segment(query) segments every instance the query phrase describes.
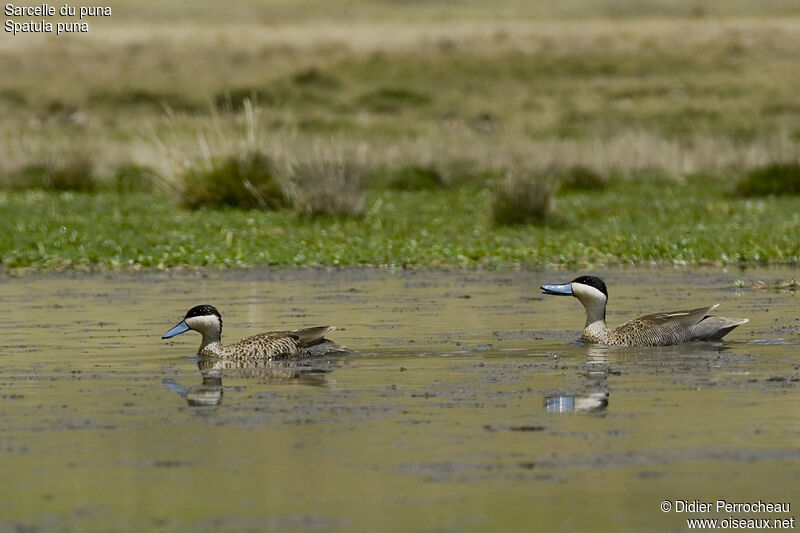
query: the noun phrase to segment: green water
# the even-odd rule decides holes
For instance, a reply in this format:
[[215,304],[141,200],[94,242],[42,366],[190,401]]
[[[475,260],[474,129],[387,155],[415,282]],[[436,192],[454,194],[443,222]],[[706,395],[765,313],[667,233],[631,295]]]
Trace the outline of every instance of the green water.
[[[633,270],[602,273],[610,288],[609,319],[611,326],[639,314],[721,303],[720,315],[751,318],[723,342],[645,349],[611,349],[577,343],[584,313],[576,299],[540,296],[539,284],[571,280],[572,273],[465,273],[301,270],[276,271],[48,276],[0,279],[0,299],[5,310],[0,336],[0,531],[684,531],[687,518],[728,518],[730,513],[664,513],[658,508],[663,499],[791,502],[791,513],[733,514],[745,518],[790,518],[800,503],[800,303],[795,292],[772,287],[798,275],[792,270],[709,271]],[[194,332],[164,342],[160,338],[193,304],[214,303],[224,316],[223,342],[264,330],[328,324],[339,327],[330,338],[359,352],[302,366],[249,369],[201,369],[193,355],[200,339]],[[757,280],[771,288],[753,288]]]

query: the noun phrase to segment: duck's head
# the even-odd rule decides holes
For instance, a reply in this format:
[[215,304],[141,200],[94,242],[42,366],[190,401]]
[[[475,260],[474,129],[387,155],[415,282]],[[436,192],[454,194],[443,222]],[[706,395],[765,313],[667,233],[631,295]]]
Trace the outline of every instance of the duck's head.
[[200,305],[192,308],[188,311],[182,321],[162,335],[162,339],[168,339],[190,330],[194,330],[200,332],[206,340],[206,338],[218,340],[221,336],[222,324],[222,319],[220,314],[216,308],[210,305]]
[[597,319],[605,319],[605,310],[608,297],[607,289],[605,284],[600,278],[593,276],[580,276],[568,283],[543,285],[541,288],[544,294],[564,296],[574,296],[582,303],[587,312],[588,323]]

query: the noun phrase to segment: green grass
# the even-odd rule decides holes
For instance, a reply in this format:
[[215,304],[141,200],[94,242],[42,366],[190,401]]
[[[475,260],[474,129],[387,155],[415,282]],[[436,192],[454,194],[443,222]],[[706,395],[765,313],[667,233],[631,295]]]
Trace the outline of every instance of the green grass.
[[118,194],[29,191],[0,193],[0,249],[5,268],[59,269],[148,267],[162,268],[186,265],[217,267],[242,267],[266,265],[375,265],[503,268],[521,263],[533,268],[662,262],[695,264],[800,263],[800,210],[792,197],[771,197],[763,200],[741,199],[729,195],[715,178],[695,178],[683,183],[646,180],[612,181],[603,192],[577,192],[558,195],[559,226],[495,227],[490,218],[491,190],[467,187],[444,190],[401,191],[373,190],[367,202],[367,212],[362,219],[303,218],[293,211],[177,210],[169,199],[147,193]]
[[739,180],[736,187],[736,193],[743,196],[788,195],[800,195],[800,164],[793,162],[787,163],[776,163],[753,169]]
[[182,205],[190,208],[227,206],[274,209],[284,206],[287,202],[282,188],[277,179],[275,165],[270,158],[260,152],[248,152],[237,155],[232,155],[220,160],[208,161],[188,169],[182,175],[180,191]]
[[97,185],[97,179],[94,172],[92,159],[84,154],[73,154],[55,163],[47,162],[26,165],[6,178],[4,185],[10,188],[23,189],[34,188],[47,190],[88,192],[94,190]]
[[560,181],[559,185],[562,189],[567,190],[579,191],[584,190],[603,190],[608,184],[608,177],[602,175],[593,169],[580,165],[576,165],[566,170]]
[[493,221],[497,224],[505,225],[543,224],[553,220],[553,185],[547,177],[529,173],[509,173],[497,181],[495,193],[491,209]]

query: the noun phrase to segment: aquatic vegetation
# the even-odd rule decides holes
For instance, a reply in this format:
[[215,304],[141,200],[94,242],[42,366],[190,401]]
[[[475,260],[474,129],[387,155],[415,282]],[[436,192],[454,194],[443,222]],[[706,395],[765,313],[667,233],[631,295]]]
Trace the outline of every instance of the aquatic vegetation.
[[529,173],[521,173],[509,172],[506,176],[497,182],[494,200],[492,206],[492,217],[495,223],[503,225],[542,224],[553,219],[554,214],[553,203],[553,186],[551,181],[546,177]]
[[190,167],[181,177],[181,203],[188,208],[227,206],[248,209],[276,209],[287,205],[287,199],[277,177],[276,167],[270,158],[260,152],[252,152],[202,162]]
[[800,164],[796,162],[788,162],[784,163],[774,163],[753,169],[740,179],[736,185],[736,193],[741,196],[789,195],[795,195],[800,194]]
[[746,285],[744,280],[740,279],[735,281],[735,286],[738,288],[749,288],[759,290],[789,291],[794,292],[800,290],[800,282],[796,279],[792,278],[785,281],[783,280],[776,280],[769,283],[762,280],[758,280],[752,281],[749,285]]

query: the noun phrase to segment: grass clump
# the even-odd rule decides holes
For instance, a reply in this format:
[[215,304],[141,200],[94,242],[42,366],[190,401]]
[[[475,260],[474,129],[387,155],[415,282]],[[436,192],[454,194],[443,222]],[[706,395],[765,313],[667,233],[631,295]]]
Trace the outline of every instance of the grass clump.
[[569,168],[564,174],[560,182],[561,188],[566,190],[575,191],[596,191],[605,189],[608,184],[608,178],[602,175],[596,171],[584,165],[576,165]]
[[12,105],[20,107],[24,107],[28,104],[28,100],[22,92],[12,89],[2,89],[0,92],[0,100]]
[[177,93],[155,91],[144,89],[130,89],[121,91],[101,90],[92,92],[88,98],[88,102],[93,105],[101,105],[116,109],[120,107],[139,108],[150,108],[156,111],[162,111],[167,108],[175,111],[194,112],[199,107],[187,98]]
[[499,225],[506,225],[543,224],[553,219],[553,187],[550,180],[542,176],[530,173],[524,173],[508,172],[505,177],[497,181],[494,199],[492,205],[492,220]]
[[429,96],[408,89],[400,88],[382,88],[363,94],[358,100],[358,104],[365,107],[373,112],[382,113],[394,113],[399,112],[408,107],[419,107],[428,104],[431,100]]
[[336,89],[340,87],[340,82],[336,77],[316,67],[312,67],[296,72],[291,78],[292,82],[297,86],[312,87],[316,87],[324,89]]
[[118,193],[137,192],[148,192],[153,190],[155,183],[158,178],[156,171],[150,167],[131,163],[120,165],[114,173],[113,184]]
[[271,159],[259,152],[252,152],[244,154],[232,156],[219,160],[212,160],[203,165],[189,168],[181,177],[182,195],[182,205],[190,208],[227,206],[248,209],[260,209],[273,210],[287,205],[286,197],[278,180],[275,166]]
[[408,165],[389,173],[387,186],[392,190],[410,191],[435,190],[444,188],[444,178],[438,169],[431,166],[412,165]]
[[94,170],[94,165],[90,157],[83,154],[68,157],[62,161],[30,164],[23,167],[7,178],[6,185],[13,189],[37,189],[61,191],[91,192],[97,188],[97,180]]
[[229,89],[219,92],[214,95],[214,105],[217,110],[229,112],[239,112],[245,109],[247,102],[254,105],[261,104],[269,105],[274,103],[275,97],[271,92],[265,89],[253,87],[242,87]]
[[740,179],[736,186],[736,192],[739,196],[794,195],[800,194],[800,165],[796,162],[788,162],[786,163],[775,163],[753,169]]
[[361,165],[340,157],[325,157],[318,153],[307,160],[291,166],[289,185],[289,192],[295,207],[299,212],[308,217],[323,215],[350,218],[361,218],[365,212],[365,192],[363,184]]

